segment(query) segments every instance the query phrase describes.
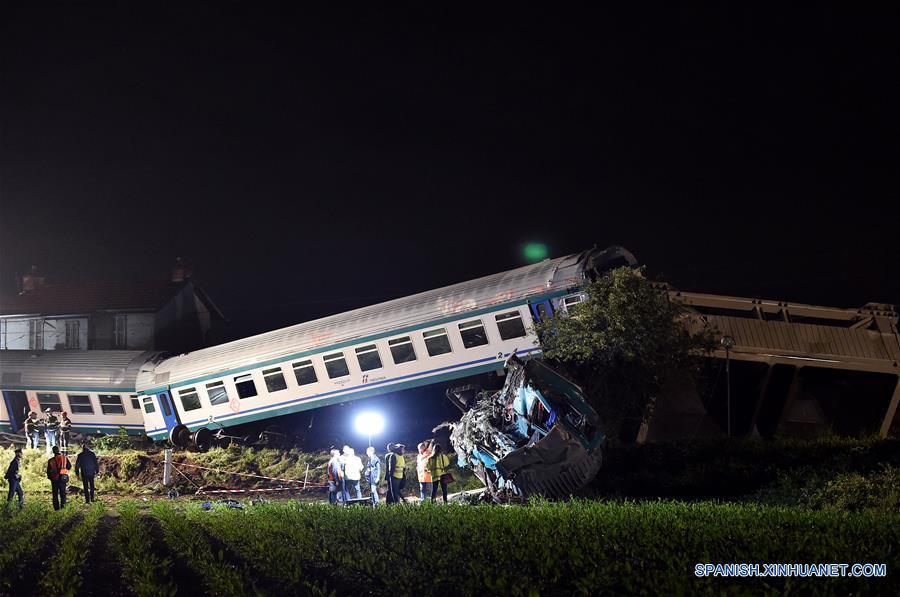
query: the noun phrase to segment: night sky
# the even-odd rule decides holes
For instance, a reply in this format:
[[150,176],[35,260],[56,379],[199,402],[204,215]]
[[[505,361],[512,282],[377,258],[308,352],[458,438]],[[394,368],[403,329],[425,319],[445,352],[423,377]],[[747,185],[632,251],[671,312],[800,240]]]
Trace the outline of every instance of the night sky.
[[472,5],[455,14],[360,12],[324,15],[220,2],[136,13],[128,5],[66,4],[41,14],[15,7],[1,18],[2,78],[0,82],[0,279],[5,290],[14,289],[14,275],[34,264],[52,280],[152,278],[166,275],[176,256],[182,256],[241,336],[523,265],[523,243],[545,242],[552,256],[610,244],[626,245],[655,274],[684,289],[845,306],[874,302],[900,303],[898,268],[898,56],[895,24],[889,19],[817,7],[788,14],[780,4],[755,12],[671,12],[642,7],[637,14],[486,12]]

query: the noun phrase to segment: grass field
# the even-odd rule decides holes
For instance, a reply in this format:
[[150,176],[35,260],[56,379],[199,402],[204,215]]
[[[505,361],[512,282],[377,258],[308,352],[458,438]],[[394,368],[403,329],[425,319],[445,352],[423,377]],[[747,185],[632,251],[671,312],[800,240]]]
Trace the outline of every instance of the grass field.
[[[836,594],[856,593],[896,595],[900,589],[896,571],[900,561],[900,515],[892,513],[843,513],[789,508],[713,503],[646,502],[638,504],[578,501],[507,507],[477,506],[396,506],[345,508],[287,502],[205,511],[198,505],[165,501],[71,506],[56,514],[43,501],[32,500],[22,512],[5,508],[0,519],[0,538],[6,547],[0,556],[0,594],[133,595],[436,594],[493,595],[753,593]],[[887,578],[698,578],[693,574],[696,563],[885,563]]]

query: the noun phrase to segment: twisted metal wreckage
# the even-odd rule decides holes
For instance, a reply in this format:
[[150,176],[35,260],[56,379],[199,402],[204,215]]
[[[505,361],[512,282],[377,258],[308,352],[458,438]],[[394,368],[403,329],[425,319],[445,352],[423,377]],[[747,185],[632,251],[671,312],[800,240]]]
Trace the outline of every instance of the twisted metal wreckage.
[[448,390],[448,398],[465,413],[458,422],[446,422],[437,428],[450,427],[451,442],[458,456],[459,465],[471,467],[486,487],[489,496],[496,501],[506,498],[535,496],[560,497],[569,495],[589,482],[600,468],[605,435],[599,430],[599,416],[587,402],[580,388],[539,360],[522,361],[513,354],[506,363],[506,380],[501,391],[480,393],[474,385]]

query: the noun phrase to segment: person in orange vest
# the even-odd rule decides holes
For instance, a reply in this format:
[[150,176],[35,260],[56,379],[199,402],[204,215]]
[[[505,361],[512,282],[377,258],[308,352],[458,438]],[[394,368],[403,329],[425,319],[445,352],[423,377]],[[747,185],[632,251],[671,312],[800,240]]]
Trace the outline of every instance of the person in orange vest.
[[59,447],[54,445],[52,448],[53,456],[48,460],[47,469],[47,477],[51,481],[54,510],[58,510],[66,505],[66,491],[71,463],[65,455],[60,454]]
[[427,499],[432,499],[432,477],[430,469],[429,462],[433,454],[433,449],[434,439],[418,444],[418,453],[416,458],[417,464],[417,471],[420,487],[420,504]]

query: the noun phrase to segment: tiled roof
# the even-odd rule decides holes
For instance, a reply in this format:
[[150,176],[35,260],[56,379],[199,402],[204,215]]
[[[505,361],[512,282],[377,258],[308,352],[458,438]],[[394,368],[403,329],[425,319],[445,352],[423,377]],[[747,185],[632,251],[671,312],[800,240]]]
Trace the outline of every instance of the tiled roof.
[[0,296],[0,315],[34,314],[43,315],[55,315],[76,314],[107,310],[122,310],[157,311],[188,282],[174,283],[168,280],[156,280],[139,282],[108,282],[56,283],[44,285],[32,290],[18,294]]

